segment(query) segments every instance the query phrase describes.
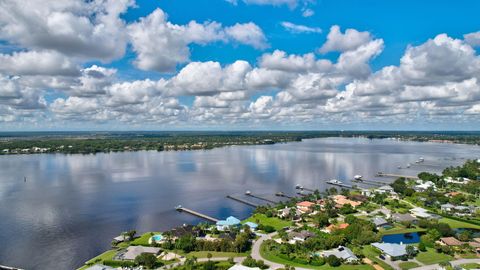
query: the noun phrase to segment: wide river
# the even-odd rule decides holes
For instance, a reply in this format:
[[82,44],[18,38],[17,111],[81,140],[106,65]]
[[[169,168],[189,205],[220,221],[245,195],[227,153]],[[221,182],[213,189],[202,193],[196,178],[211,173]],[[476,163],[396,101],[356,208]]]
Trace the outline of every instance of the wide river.
[[[277,191],[294,194],[296,183],[309,188],[327,189],[326,180],[336,178],[347,182],[357,173],[371,180],[378,171],[413,175],[421,171],[441,171],[443,167],[460,164],[467,158],[480,158],[480,147],[463,145],[372,140],[357,138],[322,138],[284,144],[253,146],[235,146],[203,151],[159,152],[150,151],[84,155],[49,154],[0,156],[0,264],[32,269],[75,269],[88,259],[108,249],[112,238],[125,230],[135,229],[139,232],[165,230],[177,225],[200,221],[188,214],[175,212],[174,207],[180,204],[218,218],[224,218],[230,215],[244,218],[248,216],[253,208],[225,198],[228,194],[244,197],[245,190],[274,199]],[[418,166],[413,162],[423,156],[426,162]],[[413,163],[409,169],[397,169],[398,165],[404,167],[409,163]],[[393,181],[384,177],[383,181]]]

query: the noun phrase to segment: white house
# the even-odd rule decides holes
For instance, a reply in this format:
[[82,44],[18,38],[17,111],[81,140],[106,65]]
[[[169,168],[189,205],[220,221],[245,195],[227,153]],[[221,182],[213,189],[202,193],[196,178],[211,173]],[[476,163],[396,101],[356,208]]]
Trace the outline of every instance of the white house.
[[416,207],[412,209],[410,209],[410,213],[414,216],[418,218],[431,218],[433,217],[431,213],[430,215],[428,212],[429,211],[425,209],[420,207]]
[[343,246],[340,246],[337,248],[321,252],[321,253],[318,254],[323,257],[328,257],[331,255],[350,263],[358,261],[358,257],[348,248]]
[[[422,192],[426,191],[431,188],[434,190],[436,190],[436,187],[434,183],[430,181],[426,181],[424,182],[414,186],[413,189],[417,192]],[[422,182],[421,179],[420,182]]]

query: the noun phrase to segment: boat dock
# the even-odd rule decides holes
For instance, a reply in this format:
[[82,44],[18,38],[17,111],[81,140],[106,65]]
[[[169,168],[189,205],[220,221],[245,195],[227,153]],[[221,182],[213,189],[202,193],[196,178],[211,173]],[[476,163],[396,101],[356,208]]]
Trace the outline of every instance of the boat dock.
[[416,176],[410,176],[406,175],[392,174],[388,173],[378,172],[376,176],[381,177],[394,177],[398,178],[415,179],[420,179]]
[[190,214],[204,219],[215,223],[219,221],[218,219],[214,218],[204,214],[198,212],[181,206],[177,206],[179,207],[176,207],[176,210],[180,212],[185,212]]
[[233,200],[238,201],[238,202],[246,204],[246,205],[254,207],[258,207],[259,205],[260,204],[256,204],[252,202],[250,202],[236,197],[230,196],[232,195],[227,195],[226,197]]
[[246,192],[246,195],[254,198],[268,202],[273,204],[277,204],[279,202],[275,201],[265,198],[261,197],[257,195],[251,194],[250,192]]
[[356,189],[357,188],[352,185],[350,185],[342,183],[335,183],[328,181],[325,183],[332,185],[344,188],[352,189]]
[[376,186],[380,186],[389,185],[390,183],[380,181],[372,180],[352,180],[356,183],[362,184],[362,183],[364,184]]
[[286,194],[282,192],[277,192],[275,195],[275,196],[289,198],[287,199],[292,199],[293,197]]

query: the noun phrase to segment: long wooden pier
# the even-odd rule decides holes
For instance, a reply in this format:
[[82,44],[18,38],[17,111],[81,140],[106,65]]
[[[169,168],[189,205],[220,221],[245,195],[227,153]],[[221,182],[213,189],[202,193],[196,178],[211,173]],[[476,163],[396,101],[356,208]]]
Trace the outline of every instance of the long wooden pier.
[[377,174],[378,177],[395,177],[399,178],[414,179],[420,179],[416,176],[413,176],[403,175],[387,173],[379,172]]
[[276,204],[279,202],[275,201],[265,198],[261,197],[257,195],[252,194],[248,192],[247,191],[246,195],[251,197],[265,201],[271,203]]
[[258,204],[254,204],[256,203],[250,202],[236,197],[230,196],[232,195],[227,195],[226,197],[233,200],[240,202],[253,207],[257,207],[260,205]]
[[275,196],[288,198],[290,199],[294,198],[293,197],[286,194],[282,192],[278,192],[274,194],[276,195]]
[[184,207],[179,206],[181,207],[176,207],[176,210],[180,212],[185,212],[190,214],[204,219],[215,223],[219,221],[218,219],[214,218],[204,214],[198,212]]
[[355,186],[342,183],[336,183],[328,182],[329,181],[325,182],[330,185],[336,186],[349,189],[357,189],[359,188]]
[[380,181],[372,180],[352,180],[353,182],[361,184],[363,183],[364,184],[375,186],[382,186],[387,185],[390,183]]

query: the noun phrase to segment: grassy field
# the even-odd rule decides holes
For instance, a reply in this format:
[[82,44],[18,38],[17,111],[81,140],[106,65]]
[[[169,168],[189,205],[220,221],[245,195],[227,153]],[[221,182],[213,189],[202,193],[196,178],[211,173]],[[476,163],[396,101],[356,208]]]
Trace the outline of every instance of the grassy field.
[[264,225],[268,225],[273,227],[276,229],[274,230],[279,230],[287,226],[291,226],[291,221],[284,220],[274,217],[268,217],[263,214],[254,214],[254,215],[243,221],[243,223],[248,222],[252,222]]
[[406,270],[417,267],[420,265],[414,262],[401,262],[403,263],[399,263],[399,267],[403,270]]
[[78,269],[81,270],[88,268],[90,264],[91,265],[98,263],[102,263],[105,260],[112,260],[115,255],[117,252],[117,250],[109,250],[91,259],[84,264],[86,265]]
[[405,228],[403,225],[397,224],[394,227],[390,229],[380,229],[379,232],[383,235],[399,234],[404,233],[420,232],[425,231],[425,229],[417,227],[411,228]]
[[262,245],[260,252],[262,257],[266,259],[267,260],[277,263],[285,265],[289,265],[295,267],[299,267],[312,269],[325,270],[370,270],[374,269],[372,266],[364,264],[358,265],[342,265],[338,267],[332,267],[327,264],[326,264],[322,266],[314,266],[296,263],[291,261],[280,258],[270,253],[266,250],[265,250]]
[[380,252],[375,249],[374,247],[370,246],[364,246],[363,250],[363,254],[368,258],[379,265],[386,270],[393,270],[393,268],[386,263],[377,256],[380,255]]
[[415,257],[418,261],[427,265],[432,264],[449,261],[450,261],[454,258],[452,256],[441,253],[437,253],[434,249],[428,247],[426,252],[421,252]]
[[464,264],[459,266],[465,269],[478,269],[480,268],[480,264],[474,263],[470,263],[468,264]]
[[139,237],[135,239],[131,242],[128,244],[133,245],[149,246],[149,245],[148,241],[151,236],[157,234],[162,234],[159,232],[148,232],[146,233],[145,233]]
[[446,223],[450,225],[451,228],[467,228],[480,229],[480,226],[478,225],[473,224],[460,221],[448,218],[442,218],[438,221],[441,222]]
[[197,252],[191,252],[186,255],[187,258],[190,258],[194,256],[197,258],[207,258],[207,254],[209,253],[213,255],[212,256],[213,258],[218,257],[224,257],[228,258],[233,257],[245,257],[249,254],[248,253],[244,253],[226,252],[222,252],[204,251],[201,251]]

